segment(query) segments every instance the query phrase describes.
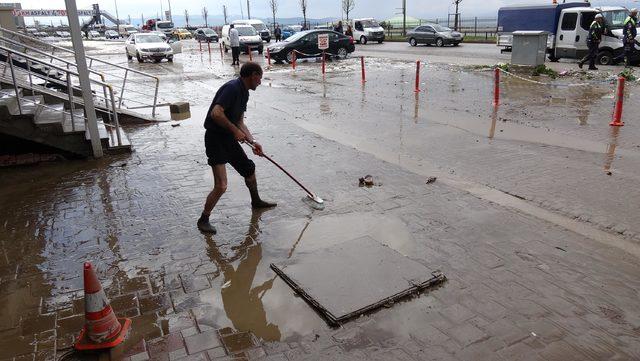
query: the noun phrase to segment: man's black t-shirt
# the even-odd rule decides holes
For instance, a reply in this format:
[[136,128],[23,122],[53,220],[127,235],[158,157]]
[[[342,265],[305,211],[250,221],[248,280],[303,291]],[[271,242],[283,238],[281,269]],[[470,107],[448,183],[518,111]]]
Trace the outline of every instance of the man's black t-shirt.
[[249,96],[249,93],[239,77],[226,83],[218,89],[205,118],[204,127],[209,131],[217,133],[232,135],[228,130],[217,125],[212,118],[211,113],[216,104],[218,104],[224,108],[224,112],[226,116],[233,124],[238,125],[241,120],[241,116],[245,112]]

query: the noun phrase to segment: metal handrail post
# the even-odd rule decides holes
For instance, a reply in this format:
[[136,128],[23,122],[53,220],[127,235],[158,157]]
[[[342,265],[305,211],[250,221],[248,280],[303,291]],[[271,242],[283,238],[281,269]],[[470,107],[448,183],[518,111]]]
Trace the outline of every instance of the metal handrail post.
[[72,126],[72,131],[76,132],[75,131],[74,111],[73,98],[73,90],[71,82],[71,76],[69,72],[67,72],[67,90],[69,97],[69,103],[70,111]]
[[126,70],[124,76],[122,87],[121,89],[120,96],[118,104],[118,108],[121,108],[122,104],[122,101],[125,88],[128,72],[128,70]]
[[[30,64],[30,60],[28,59],[26,59],[26,63],[29,80],[30,89],[31,89],[33,93],[33,85],[31,68]],[[31,94],[34,95],[36,94]]]
[[154,117],[155,119],[157,101],[159,86],[159,79],[160,78],[156,77],[156,87],[154,97],[154,101],[152,111],[152,117]]
[[10,68],[16,96],[19,112],[22,115],[22,111],[20,99],[18,88],[13,65],[13,60],[10,52],[7,55],[7,60],[8,58]]
[[112,109],[114,115],[114,119],[116,134],[118,145],[119,146],[123,145],[122,144],[120,133],[120,129],[118,117],[115,106],[115,99],[113,89],[110,85],[108,85],[110,96],[111,97]]

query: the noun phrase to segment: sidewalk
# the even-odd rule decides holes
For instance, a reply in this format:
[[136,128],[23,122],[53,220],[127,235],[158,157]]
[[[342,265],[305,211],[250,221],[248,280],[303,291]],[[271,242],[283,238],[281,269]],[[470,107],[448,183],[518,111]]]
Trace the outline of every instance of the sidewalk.
[[[231,171],[228,189],[212,218],[220,233],[212,238],[201,235],[194,226],[211,183],[211,174],[203,155],[201,116],[206,109],[192,108],[193,118],[174,128],[167,123],[133,129],[134,154],[90,162],[75,162],[17,169],[3,175],[0,244],[0,346],[2,360],[54,360],[63,353],[54,351],[71,345],[83,322],[81,266],[84,260],[94,261],[117,315],[133,318],[133,330],[125,344],[111,352],[111,359],[195,360],[242,359],[297,360],[592,360],[640,358],[640,312],[637,307],[640,267],[636,258],[556,226],[481,199],[440,182],[425,184],[424,177],[308,132],[276,117],[263,118],[251,105],[247,121],[267,152],[327,201],[324,211],[312,210],[302,202],[303,193],[268,162],[256,159],[260,187],[265,197],[279,201],[278,208],[252,217],[243,180]],[[328,242],[345,227],[351,236],[366,231],[388,239],[392,248],[444,273],[449,280],[440,287],[332,330],[268,268],[269,263],[286,258],[301,229],[308,223],[319,229],[303,242]],[[371,173],[381,185],[371,188],[358,188],[357,178]],[[358,222],[380,224],[367,231]],[[337,224],[336,230],[321,227],[327,224]],[[394,231],[384,234],[386,224]]]

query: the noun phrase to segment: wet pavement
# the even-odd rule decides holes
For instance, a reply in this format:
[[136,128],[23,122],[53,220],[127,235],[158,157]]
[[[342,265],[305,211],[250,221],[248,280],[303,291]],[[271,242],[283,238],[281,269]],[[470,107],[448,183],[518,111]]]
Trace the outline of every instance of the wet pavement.
[[[367,57],[367,83],[360,84],[358,59],[329,63],[324,82],[316,62],[302,62],[294,73],[287,65],[278,65],[265,72],[262,86],[251,94],[246,121],[267,152],[327,202],[323,210],[312,209],[303,201],[305,194],[267,161],[256,159],[259,186],[265,196],[280,203],[274,210],[251,212],[244,180],[230,171],[228,189],[211,217],[219,232],[214,236],[201,235],[194,225],[213,180],[204,155],[202,120],[216,89],[236,73],[216,54],[199,53],[194,42],[190,42],[174,64],[128,64],[162,76],[161,98],[172,101],[187,100],[191,105],[191,120],[126,126],[135,153],[88,161],[59,162],[0,170],[0,359],[55,360],[65,353],[83,325],[82,261],[93,261],[117,315],[133,319],[133,329],[126,342],[106,355],[84,355],[88,358],[175,360],[179,359],[368,360],[591,360],[640,358],[640,313],[637,309],[640,225],[637,212],[640,144],[632,104],[638,104],[637,85],[629,84],[624,128],[609,128],[613,98],[611,82],[598,80],[588,87],[540,86],[505,77],[498,111],[492,109],[492,73],[448,64],[427,64],[422,71],[421,93],[414,93],[414,62]],[[449,279],[443,286],[332,329],[268,267],[272,263],[285,261],[299,252],[311,252],[366,235],[372,237],[429,268],[441,270]],[[123,54],[108,49],[97,52],[115,62],[128,63]],[[358,179],[370,173],[376,181],[374,187],[358,187]],[[556,84],[574,83],[577,79],[559,79]],[[437,181],[426,184],[428,176],[437,176]]]

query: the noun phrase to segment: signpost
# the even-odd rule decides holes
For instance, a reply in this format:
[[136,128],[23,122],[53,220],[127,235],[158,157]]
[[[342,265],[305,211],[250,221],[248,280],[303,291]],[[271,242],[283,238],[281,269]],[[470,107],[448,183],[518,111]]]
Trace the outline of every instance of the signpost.
[[324,76],[325,72],[325,50],[329,48],[329,34],[318,34],[318,48],[323,51],[322,52],[322,73]]

